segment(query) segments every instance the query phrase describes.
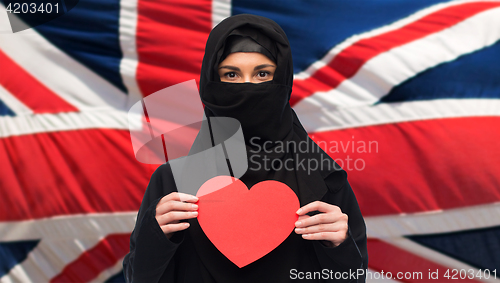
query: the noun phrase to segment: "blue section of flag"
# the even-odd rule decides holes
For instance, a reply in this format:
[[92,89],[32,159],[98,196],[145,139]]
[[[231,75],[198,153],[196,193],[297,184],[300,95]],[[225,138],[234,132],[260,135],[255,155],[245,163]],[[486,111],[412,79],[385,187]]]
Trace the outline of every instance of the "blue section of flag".
[[26,259],[28,253],[36,247],[40,240],[36,240],[32,241],[27,241],[5,242],[0,242],[0,278],[6,274],[16,265],[20,263]]
[[294,63],[294,72],[297,73],[305,69],[324,55],[335,46],[353,35],[369,31],[391,23],[405,17],[434,4],[449,1],[435,0],[354,0],[346,1],[342,0],[300,1],[281,0],[271,1],[245,0],[233,0],[232,5],[232,15],[246,13],[259,15],[273,19],[284,29],[291,44]]
[[1,99],[0,102],[0,116],[16,116],[16,115]]
[[95,72],[126,93],[127,91],[123,83],[120,73],[120,62],[122,58],[122,53],[119,41],[119,21],[120,1],[116,0],[85,0],[78,3],[74,8],[64,15],[47,23],[35,27],[36,30],[57,47]]
[[500,226],[492,228],[476,230],[465,231],[435,235],[413,236],[408,236],[408,238],[420,244],[438,251],[466,263],[479,269],[490,269],[490,271],[496,269],[499,273],[500,261],[500,230]]
[[500,98],[500,41],[491,46],[470,54],[464,55],[455,60],[448,63],[444,63],[419,74],[404,82],[393,89],[389,94],[382,98],[380,102],[395,102],[438,99],[455,98]]

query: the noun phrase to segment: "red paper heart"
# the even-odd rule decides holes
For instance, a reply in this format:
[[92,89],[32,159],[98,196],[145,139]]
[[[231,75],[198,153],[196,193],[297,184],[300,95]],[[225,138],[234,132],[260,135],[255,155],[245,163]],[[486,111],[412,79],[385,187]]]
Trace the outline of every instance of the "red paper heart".
[[298,217],[296,213],[300,206],[297,196],[286,184],[271,180],[261,182],[255,185],[249,191],[245,184],[238,179],[228,176],[218,176],[209,180],[202,185],[197,194],[198,200],[198,221],[205,234],[219,251],[240,268],[252,263],[270,252],[284,241],[293,230]]

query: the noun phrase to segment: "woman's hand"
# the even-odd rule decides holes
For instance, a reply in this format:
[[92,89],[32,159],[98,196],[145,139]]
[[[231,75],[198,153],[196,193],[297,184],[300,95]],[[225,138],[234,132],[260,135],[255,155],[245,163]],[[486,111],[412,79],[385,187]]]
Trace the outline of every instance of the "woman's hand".
[[[304,206],[297,211],[299,218],[295,225],[296,227],[295,232],[302,235],[303,238],[309,240],[324,240],[326,245],[331,247],[335,247],[339,245],[347,238],[348,232],[348,216],[342,212],[338,206],[319,201],[315,201]],[[322,212],[312,216],[307,215],[305,214],[312,211],[317,211]]]
[[197,217],[198,213],[197,210],[198,206],[194,203],[198,201],[198,198],[192,195],[177,192],[173,192],[161,198],[156,207],[156,213],[155,217],[162,230],[169,240],[171,238],[174,232],[184,230],[189,227],[189,223],[179,221]]

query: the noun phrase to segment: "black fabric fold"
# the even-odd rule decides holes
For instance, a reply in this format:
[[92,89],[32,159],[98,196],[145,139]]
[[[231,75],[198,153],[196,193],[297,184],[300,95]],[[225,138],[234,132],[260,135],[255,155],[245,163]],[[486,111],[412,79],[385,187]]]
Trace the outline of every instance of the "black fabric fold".
[[226,45],[224,48],[224,53],[220,59],[220,63],[230,54],[237,52],[257,52],[262,54],[266,56],[273,61],[276,61],[276,52],[275,48],[270,47],[271,51],[263,45],[258,43],[249,36],[245,35],[245,31],[234,30],[230,35],[226,41]]

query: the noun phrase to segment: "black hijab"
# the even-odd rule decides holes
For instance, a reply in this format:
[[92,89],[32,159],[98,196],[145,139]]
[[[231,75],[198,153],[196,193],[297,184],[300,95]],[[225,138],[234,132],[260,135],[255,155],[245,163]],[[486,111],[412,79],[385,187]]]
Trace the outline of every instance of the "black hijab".
[[[289,103],[293,81],[293,65],[290,45],[285,33],[279,25],[268,18],[247,14],[241,14],[225,19],[212,30],[207,41],[202,66],[199,88],[201,99],[205,106],[205,117],[232,117],[240,122],[243,132],[249,163],[247,172],[240,178],[249,188],[260,181],[275,180],[285,183],[297,194],[301,206],[316,200],[320,200],[328,189],[323,179],[335,172],[339,188],[346,181],[346,174],[319,146],[310,139]],[[234,37],[241,38],[248,37],[264,48],[263,54],[274,59],[277,67],[272,81],[257,84],[249,83],[235,83],[221,82],[218,73],[218,64],[229,54],[228,49],[238,48],[235,44]],[[202,139],[197,139],[192,147],[197,152],[209,148],[215,144],[203,144]],[[285,160],[293,159],[288,165],[294,164],[295,169],[291,171],[284,168]],[[273,170],[272,161],[275,165],[278,170]],[[317,164],[318,169],[309,168]]]
[[[225,138],[214,139],[209,132],[218,121],[212,117],[232,117],[240,122],[244,137],[244,144],[249,162],[248,168],[239,179],[250,188],[257,183],[266,180],[275,180],[285,183],[297,194],[301,206],[316,200],[321,200],[328,190],[336,190],[343,186],[346,181],[346,173],[317,145],[308,136],[289,103],[293,80],[293,65],[289,41],[280,26],[272,20],[254,15],[242,14],[227,18],[214,28],[210,34],[206,46],[199,87],[201,99],[205,106],[205,114],[208,119],[203,121],[200,131],[190,151],[190,155],[207,152],[223,142]],[[263,258],[240,269],[221,254],[204,234],[196,219],[191,219],[189,233],[204,268],[201,268],[202,276],[206,280],[213,277],[216,282],[236,282],[247,278],[245,282],[254,282],[259,278],[274,278],[280,283],[286,270],[302,262],[304,268],[311,270],[320,266],[313,254],[312,244],[293,232],[283,243]],[[267,50],[263,54],[273,57],[277,66],[273,80],[258,84],[248,83],[229,83],[220,81],[217,68],[222,59],[230,53],[227,49],[235,48],[233,36],[248,37]],[[285,168],[266,170],[264,166],[256,168],[255,164],[265,165],[265,158],[282,162],[292,158],[294,166],[303,159],[302,164],[289,170]],[[211,176],[209,172],[214,167],[225,167],[220,163],[212,166],[200,165],[197,158],[192,162],[186,161],[184,172],[191,172],[196,168],[197,175]],[[200,187],[204,180],[194,180],[192,173],[185,173],[183,179],[183,187]],[[314,161],[322,167],[312,171],[307,168],[308,162]],[[324,179],[328,176],[334,180],[335,186],[327,186]],[[281,150],[276,150],[280,143],[291,147]],[[273,264],[280,260],[282,264],[279,269]],[[231,136],[235,129],[229,129],[226,137]],[[269,147],[261,147],[266,141]],[[252,136],[260,139],[251,141]],[[179,189],[179,183],[176,178],[176,184]]]

